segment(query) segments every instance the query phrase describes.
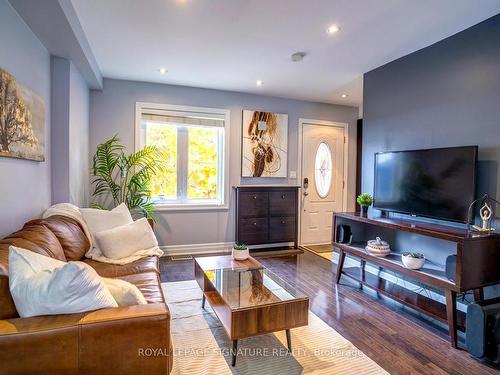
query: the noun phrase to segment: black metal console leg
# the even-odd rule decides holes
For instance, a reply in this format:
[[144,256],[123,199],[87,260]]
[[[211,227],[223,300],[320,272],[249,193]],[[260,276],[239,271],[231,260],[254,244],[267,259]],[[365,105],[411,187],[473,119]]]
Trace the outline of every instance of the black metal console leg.
[[343,250],[339,249],[339,258],[337,266],[336,275],[336,279],[335,277],[336,284],[338,284],[340,280],[342,272],[342,270],[345,258],[345,253]]
[[293,351],[292,350],[291,342],[291,338],[290,329],[287,329],[286,332],[287,344],[289,352]]
[[456,298],[456,292],[449,290],[445,290],[446,304],[447,318],[448,322],[449,332],[450,343],[453,348],[457,348],[457,326],[456,321],[457,321]]
[[363,289],[363,283],[365,280],[365,271],[366,261],[362,259],[360,262],[360,280],[363,282],[360,282],[360,289]]
[[205,304],[206,300],[205,294],[203,294],[202,299],[202,306],[203,310],[205,308]]
[[238,340],[233,340],[232,360],[232,366],[234,367],[236,363],[237,349]]

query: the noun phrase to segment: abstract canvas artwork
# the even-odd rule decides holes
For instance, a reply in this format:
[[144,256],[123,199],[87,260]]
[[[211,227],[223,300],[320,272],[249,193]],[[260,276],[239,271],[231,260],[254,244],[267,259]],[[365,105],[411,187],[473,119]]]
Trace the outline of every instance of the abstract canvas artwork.
[[0,156],[18,158],[39,161],[45,161],[44,151],[45,147],[45,106],[42,98],[16,81],[15,77],[6,71],[0,68]]
[[243,110],[242,156],[242,177],[287,177],[287,153],[288,131],[288,115],[270,112]]

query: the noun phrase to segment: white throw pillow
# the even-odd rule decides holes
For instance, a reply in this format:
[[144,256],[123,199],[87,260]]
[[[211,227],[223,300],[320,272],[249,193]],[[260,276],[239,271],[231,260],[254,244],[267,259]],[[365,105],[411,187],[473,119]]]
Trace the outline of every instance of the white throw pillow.
[[155,235],[151,227],[146,218],[142,218],[132,223],[111,229],[95,233],[96,244],[105,257],[112,259],[120,259],[125,258],[143,250],[153,249],[158,247],[158,243]]
[[107,230],[127,224],[132,223],[133,220],[129,210],[126,205],[123,203],[110,211],[91,208],[82,208],[80,211],[94,240],[95,245],[95,233]]
[[89,311],[117,306],[116,302],[94,269],[83,262],[72,262],[66,263],[36,253],[28,250],[10,246],[9,251],[9,283],[10,291],[20,317],[27,317],[45,315],[68,314]]
[[148,304],[143,295],[140,291],[135,285],[124,280],[118,279],[107,278],[101,277],[102,280],[119,306],[128,306],[133,305]]

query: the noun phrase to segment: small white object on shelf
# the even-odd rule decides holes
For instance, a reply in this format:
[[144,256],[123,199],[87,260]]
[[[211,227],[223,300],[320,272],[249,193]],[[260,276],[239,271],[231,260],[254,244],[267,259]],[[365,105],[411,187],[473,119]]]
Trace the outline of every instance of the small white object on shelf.
[[425,262],[425,257],[421,254],[417,254],[421,256],[420,257],[416,257],[411,255],[415,253],[403,253],[401,257],[403,265],[408,269],[417,270],[422,268]]
[[232,251],[232,255],[233,259],[238,260],[245,260],[249,258],[249,251],[248,247],[246,247],[243,249],[238,249],[234,247],[233,247]]
[[368,242],[365,248],[369,254],[376,256],[379,256],[384,257],[390,254],[391,250],[389,244],[385,241],[383,241],[380,237],[376,237],[376,238],[377,239],[368,241]]

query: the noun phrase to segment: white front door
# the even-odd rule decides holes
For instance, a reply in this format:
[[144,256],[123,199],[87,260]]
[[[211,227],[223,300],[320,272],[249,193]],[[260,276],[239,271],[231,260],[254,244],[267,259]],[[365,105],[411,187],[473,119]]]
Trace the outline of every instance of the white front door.
[[344,168],[344,127],[309,123],[303,123],[302,132],[302,175],[301,236],[301,244],[305,245],[331,243],[332,235],[332,214],[343,210]]

